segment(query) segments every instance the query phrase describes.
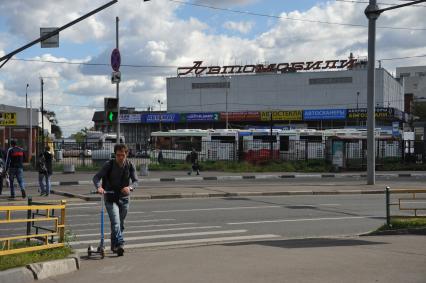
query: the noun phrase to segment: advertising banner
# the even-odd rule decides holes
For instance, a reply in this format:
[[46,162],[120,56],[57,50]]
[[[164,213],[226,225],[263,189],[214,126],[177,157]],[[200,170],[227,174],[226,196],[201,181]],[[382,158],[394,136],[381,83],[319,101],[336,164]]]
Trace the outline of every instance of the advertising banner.
[[304,110],[303,114],[304,120],[339,120],[346,119],[347,110],[345,109],[321,109],[317,110]]
[[174,113],[166,113],[162,114],[148,114],[142,115],[142,122],[145,123],[159,123],[160,121],[163,123],[176,123],[180,122],[180,114]]
[[17,125],[17,117],[16,113],[12,113],[0,112],[0,126],[6,126]]
[[213,113],[190,113],[186,114],[186,121],[189,122],[198,122],[207,121],[205,122],[212,121],[218,121],[219,119],[219,113],[215,113],[211,112]]
[[[253,112],[228,112],[228,121],[260,121],[261,119],[261,117],[260,112],[255,111]],[[222,121],[226,121],[226,112],[221,112],[220,115],[220,120]]]
[[142,121],[142,115],[140,114],[120,114],[119,121],[124,124],[125,123],[141,123]]
[[[293,110],[289,111],[272,111],[272,119],[275,121],[301,121],[303,117],[302,114],[302,110]],[[262,112],[261,113],[261,121],[270,121],[270,111],[264,111]]]
[[[392,108],[387,108],[379,107],[375,109],[375,117],[378,119],[390,119],[394,118],[394,109]],[[362,108],[360,109],[348,109],[348,117],[346,117],[350,120],[357,119],[367,119],[367,110],[366,108]]]

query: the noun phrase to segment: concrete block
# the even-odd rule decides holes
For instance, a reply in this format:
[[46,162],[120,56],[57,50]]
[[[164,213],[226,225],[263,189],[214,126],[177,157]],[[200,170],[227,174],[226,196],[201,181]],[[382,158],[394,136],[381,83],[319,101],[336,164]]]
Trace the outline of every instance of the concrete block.
[[[31,264],[27,266],[34,274],[36,279],[39,280],[72,272],[77,270],[77,266],[75,258],[69,258],[65,259],[51,261]],[[14,282],[19,282],[18,280]]]
[[0,282],[3,283],[21,283],[34,282],[34,274],[30,270],[25,267],[20,267],[18,268],[14,268],[3,271],[0,271]]

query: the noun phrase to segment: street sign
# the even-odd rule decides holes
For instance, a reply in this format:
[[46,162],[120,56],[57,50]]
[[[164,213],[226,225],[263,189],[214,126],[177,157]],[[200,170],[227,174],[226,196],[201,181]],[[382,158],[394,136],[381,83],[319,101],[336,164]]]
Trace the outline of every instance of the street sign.
[[[59,46],[59,32],[49,38],[40,42],[41,44],[41,48],[58,48]],[[59,28],[55,27],[53,28],[40,28],[40,35],[41,37],[53,32]]]
[[116,72],[112,72],[111,81],[113,84],[120,83],[121,81],[121,72],[117,71]]
[[112,51],[111,56],[111,65],[112,69],[116,72],[118,72],[121,64],[121,58],[120,53],[118,48],[116,48]]

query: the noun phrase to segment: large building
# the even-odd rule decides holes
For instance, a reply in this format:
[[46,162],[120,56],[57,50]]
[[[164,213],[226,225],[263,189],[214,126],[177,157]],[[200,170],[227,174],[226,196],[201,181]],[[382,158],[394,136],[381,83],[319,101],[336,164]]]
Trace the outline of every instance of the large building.
[[[335,60],[257,65],[203,66],[202,61],[195,61],[192,66],[178,68],[176,77],[167,78],[167,113],[152,113],[132,111],[123,113],[121,120],[124,125],[122,129],[127,141],[142,142],[148,138],[150,131],[186,128],[236,128],[259,127],[294,128],[312,128],[319,129],[353,127],[366,127],[367,77],[366,61],[360,61],[350,58],[346,60]],[[402,83],[383,68],[377,68],[376,73],[375,95],[376,109],[376,127],[394,128],[396,122],[401,128],[407,120],[407,116],[404,112],[404,93]],[[105,124],[101,111],[94,115],[95,128],[100,129]]]
[[413,66],[411,67],[400,67],[396,68],[396,75],[403,85],[404,89],[405,101],[405,112],[410,113],[412,112],[412,110],[414,99],[418,102],[426,102],[426,66]]

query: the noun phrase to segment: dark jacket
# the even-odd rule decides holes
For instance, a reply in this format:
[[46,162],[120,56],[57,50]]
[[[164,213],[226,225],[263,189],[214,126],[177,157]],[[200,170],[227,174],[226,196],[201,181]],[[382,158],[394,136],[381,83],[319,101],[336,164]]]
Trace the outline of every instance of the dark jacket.
[[[52,175],[53,172],[52,167],[53,155],[48,151],[46,151],[39,155],[39,161],[37,164],[37,168],[40,174],[45,174]],[[45,167],[45,168],[42,168],[42,163],[44,163]],[[44,172],[44,170],[42,169],[46,169],[47,171],[48,172]]]
[[121,189],[128,186],[132,187],[134,189],[136,188],[138,180],[136,175],[136,171],[135,167],[130,161],[126,160],[124,166],[120,167],[114,160],[108,160],[101,169],[93,178],[93,183],[96,188],[100,187],[102,181],[102,187],[107,191],[106,198],[109,201],[116,201],[122,197],[128,197],[121,194]]
[[23,168],[24,154],[25,156],[23,149],[17,146],[16,146],[9,148],[9,150],[7,151],[6,164],[7,168]]
[[194,163],[198,163],[198,153],[194,151],[193,150],[190,154],[190,162],[194,164]]

